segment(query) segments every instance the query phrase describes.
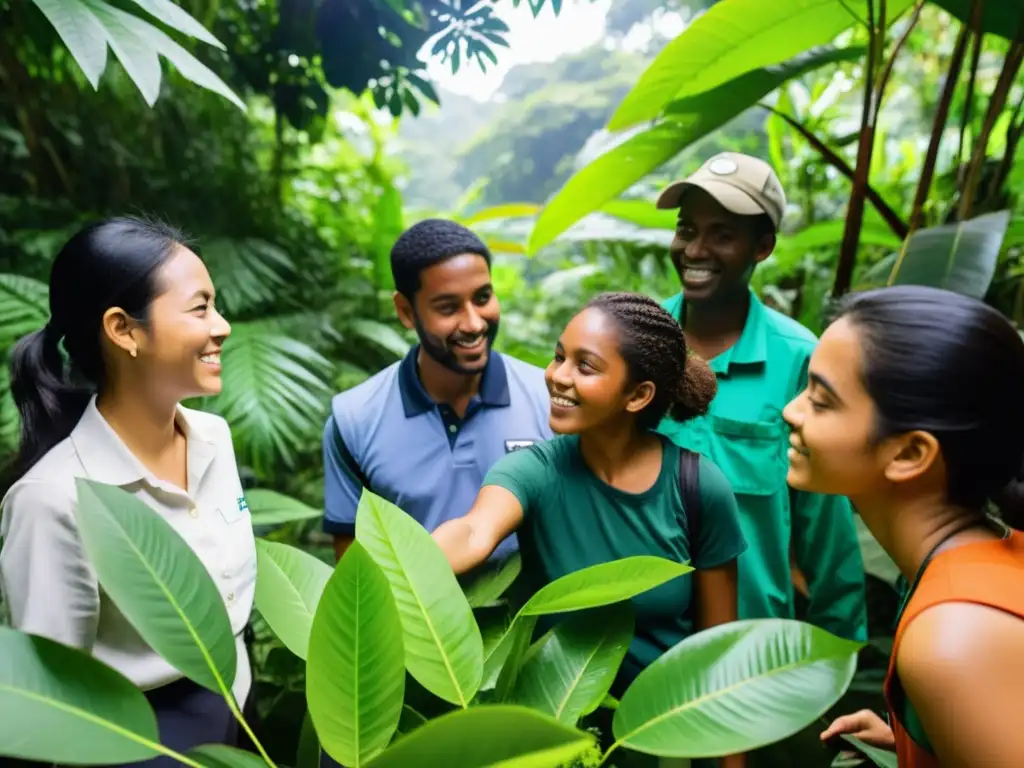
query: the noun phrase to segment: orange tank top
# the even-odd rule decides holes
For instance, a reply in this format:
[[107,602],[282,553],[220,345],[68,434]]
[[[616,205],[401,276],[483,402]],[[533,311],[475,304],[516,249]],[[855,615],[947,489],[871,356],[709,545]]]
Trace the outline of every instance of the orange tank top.
[[[894,734],[899,768],[941,768],[941,764],[928,747],[927,740],[900,686],[896,672],[896,659],[901,640],[911,622],[925,610],[940,603],[953,602],[968,602],[993,607],[1024,618],[1024,533],[1012,529],[1009,535],[1001,539],[970,543],[941,552],[925,564],[899,619],[884,687],[890,722]],[[911,735],[916,729],[918,741]]]

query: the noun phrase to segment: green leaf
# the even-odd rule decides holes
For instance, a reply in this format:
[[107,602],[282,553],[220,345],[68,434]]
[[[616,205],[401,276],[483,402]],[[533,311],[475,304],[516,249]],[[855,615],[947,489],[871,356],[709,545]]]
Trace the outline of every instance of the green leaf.
[[[846,221],[841,219],[815,223],[793,234],[780,236],[771,257],[780,269],[787,272],[802,263],[803,259],[810,251],[838,246],[842,240]],[[865,221],[861,229],[860,241],[861,245],[872,245],[897,250],[901,247],[902,242],[883,221]]]
[[[609,121],[608,130],[619,131],[656,118],[671,101],[732,84],[736,79],[760,69],[778,65],[815,47],[827,45],[856,22],[847,7],[866,9],[863,0],[791,0],[769,4],[761,0],[731,0],[718,3],[697,18],[658,55],[627,94]],[[912,5],[913,0],[888,0],[888,15],[890,21]]]
[[522,707],[500,705],[496,706],[481,706],[449,713],[428,722],[401,739],[370,763],[371,768],[405,768],[422,764],[423,756],[430,755],[431,765],[449,765],[461,768],[545,768],[571,764],[572,760],[587,750],[595,742],[589,734],[566,726],[549,717]]
[[488,567],[466,587],[465,592],[468,601],[471,607],[480,607],[493,604],[499,599],[518,577],[521,571],[521,554],[517,551],[495,567]]
[[319,768],[321,764],[322,751],[308,708],[303,719],[300,731],[295,764],[295,768]]
[[353,333],[384,348],[400,358],[406,355],[410,347],[410,343],[402,337],[400,333],[391,326],[377,321],[366,319],[353,320],[350,326]]
[[897,261],[889,278],[892,284],[914,284],[942,288],[978,299],[983,299],[991,283],[1000,251],[1010,220],[1010,212],[1006,210],[983,215],[966,221],[915,231],[906,245],[904,254]]
[[48,287],[45,283],[23,275],[4,273],[0,273],[0,349],[5,349],[21,337],[43,327],[49,319]]
[[707,93],[673,102],[666,111],[666,119],[658,125],[636,134],[576,172],[545,206],[535,224],[527,247],[528,253],[536,253],[586,215],[597,211],[694,142],[720,127],[788,80],[830,63],[858,58],[863,54],[863,48],[826,48],[805,54],[779,66],[751,72]]
[[139,26],[143,24],[138,18],[119,9],[102,0],[79,0],[91,9],[102,24],[106,34],[106,39],[125,71],[138,88],[147,104],[152,107],[159,96],[161,77],[160,61],[156,51],[138,33]]
[[875,765],[881,768],[898,768],[898,763],[896,753],[872,746],[853,736],[848,734],[841,734],[842,738],[852,745]]
[[82,762],[84,746],[90,763],[111,764],[145,760],[159,755],[150,745],[159,743],[156,718],[145,696],[131,681],[85,652],[47,639],[0,626],[0,712],[0,755],[45,763],[68,764]]
[[330,362],[305,343],[282,335],[263,321],[234,324],[222,354],[223,393],[209,401],[209,407],[224,417],[231,425],[240,460],[254,467],[259,475],[268,475],[282,463],[291,467],[323,430],[323,417],[333,389],[327,382],[333,368]]
[[[981,28],[984,33],[993,34],[1011,40],[1024,41],[1024,26],[1021,21],[1024,16],[1024,0],[988,0],[983,7]],[[934,4],[942,8],[965,24],[969,24],[972,16],[972,0],[931,0]]]
[[562,722],[571,725],[596,709],[609,691],[632,639],[634,627],[633,613],[629,603],[620,603],[590,612],[574,615],[559,624],[530,650],[520,670],[513,698],[514,702],[551,715]]
[[255,606],[278,638],[290,651],[300,658],[306,659],[311,628],[316,610],[332,572],[329,566],[307,552],[286,544],[256,539],[258,571],[255,593]]
[[328,582],[313,622],[307,666],[306,688],[309,711],[322,747],[330,756],[343,765],[360,768],[387,746],[398,725],[403,704],[405,684],[401,621],[387,578],[358,540],[354,541],[346,551]]
[[624,694],[612,722],[616,740],[636,751],[671,757],[716,757],[745,752],[782,740],[811,724],[839,700],[852,679],[861,644],[842,639],[812,625],[786,619],[758,619],[732,622],[707,629],[680,642],[643,671]]
[[537,214],[542,206],[531,203],[508,203],[479,210],[462,220],[463,224],[468,227],[484,221],[529,217]]
[[524,616],[516,619],[501,642],[503,649],[507,648],[495,685],[495,692],[494,697],[496,702],[506,702],[511,698],[525,657],[530,647],[536,626],[538,616]]
[[666,210],[658,209],[654,201],[627,199],[619,199],[610,201],[599,208],[599,212],[645,228],[670,230],[674,231],[677,227],[678,212],[674,210]]
[[67,0],[32,0],[51,23],[88,80],[94,89],[98,89],[100,80],[106,66],[107,56],[107,35],[103,25],[86,4],[81,2],[67,2]]
[[173,63],[181,76],[199,86],[225,97],[243,111],[247,111],[245,103],[215,74],[191,54],[159,29],[140,21],[136,32],[159,53]]
[[236,674],[237,660],[236,645],[225,603],[205,566],[194,551],[163,517],[124,489],[77,477],[77,521],[82,542],[104,591],[150,647],[191,680],[217,693],[229,693]]
[[364,489],[357,509],[356,536],[388,577],[401,616],[404,636],[406,668],[415,679],[429,691],[446,701],[466,707],[479,689],[483,673],[483,647],[481,634],[468,602],[444,554],[430,535],[417,521],[386,500]]
[[259,755],[236,748],[221,744],[211,744],[198,747],[190,751],[186,755],[207,768],[266,768],[266,764]]
[[673,579],[693,571],[692,567],[654,556],[634,556],[588,567],[566,575],[548,584],[536,592],[519,612],[519,616],[542,615],[592,608],[623,601],[645,592]]
[[269,489],[252,489],[244,492],[254,527],[275,525],[320,518],[323,512],[307,505],[296,499]]
[[176,30],[220,49],[226,50],[224,45],[201,24],[183,9],[169,0],[132,0],[153,16]]
[[217,301],[229,315],[251,312],[272,304],[275,300],[295,279],[295,266],[290,256],[280,247],[259,238],[235,238],[221,237],[202,242],[202,255],[208,266],[213,283],[217,288]]

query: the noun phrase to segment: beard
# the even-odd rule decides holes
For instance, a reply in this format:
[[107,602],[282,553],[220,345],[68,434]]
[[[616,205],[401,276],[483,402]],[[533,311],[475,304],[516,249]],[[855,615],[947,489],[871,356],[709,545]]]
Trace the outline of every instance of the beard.
[[427,355],[444,367],[454,372],[464,375],[474,375],[481,372],[490,356],[494,341],[498,333],[499,321],[489,323],[483,334],[486,342],[485,351],[481,356],[485,364],[478,367],[468,368],[461,364],[455,351],[455,342],[466,338],[465,334],[455,334],[445,339],[427,332],[415,311],[413,315],[416,332],[422,348]]

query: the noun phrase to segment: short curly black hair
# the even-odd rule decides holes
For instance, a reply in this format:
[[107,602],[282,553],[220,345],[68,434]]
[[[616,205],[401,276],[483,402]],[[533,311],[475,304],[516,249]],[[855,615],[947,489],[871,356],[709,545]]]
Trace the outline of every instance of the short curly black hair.
[[390,255],[393,280],[397,290],[411,300],[420,287],[420,275],[423,270],[452,257],[463,254],[477,254],[483,257],[490,267],[492,255],[484,242],[474,233],[464,226],[453,221],[444,219],[426,219],[407,229],[394,244]]
[[599,295],[587,303],[587,308],[596,308],[610,317],[617,327],[620,335],[619,351],[627,365],[631,379],[635,382],[651,381],[655,387],[654,399],[637,415],[640,428],[654,429],[666,414],[674,420],[683,422],[706,413],[717,391],[717,379],[706,363],[699,357],[689,353],[682,328],[673,316],[652,299],[642,294],[622,292],[607,292]]

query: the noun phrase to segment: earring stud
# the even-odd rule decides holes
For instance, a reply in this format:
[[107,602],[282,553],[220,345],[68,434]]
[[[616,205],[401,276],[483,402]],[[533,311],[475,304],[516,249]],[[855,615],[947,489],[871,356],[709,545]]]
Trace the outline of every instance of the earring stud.
[[135,358],[137,354],[137,350],[136,348],[132,348],[130,352],[131,358]]

